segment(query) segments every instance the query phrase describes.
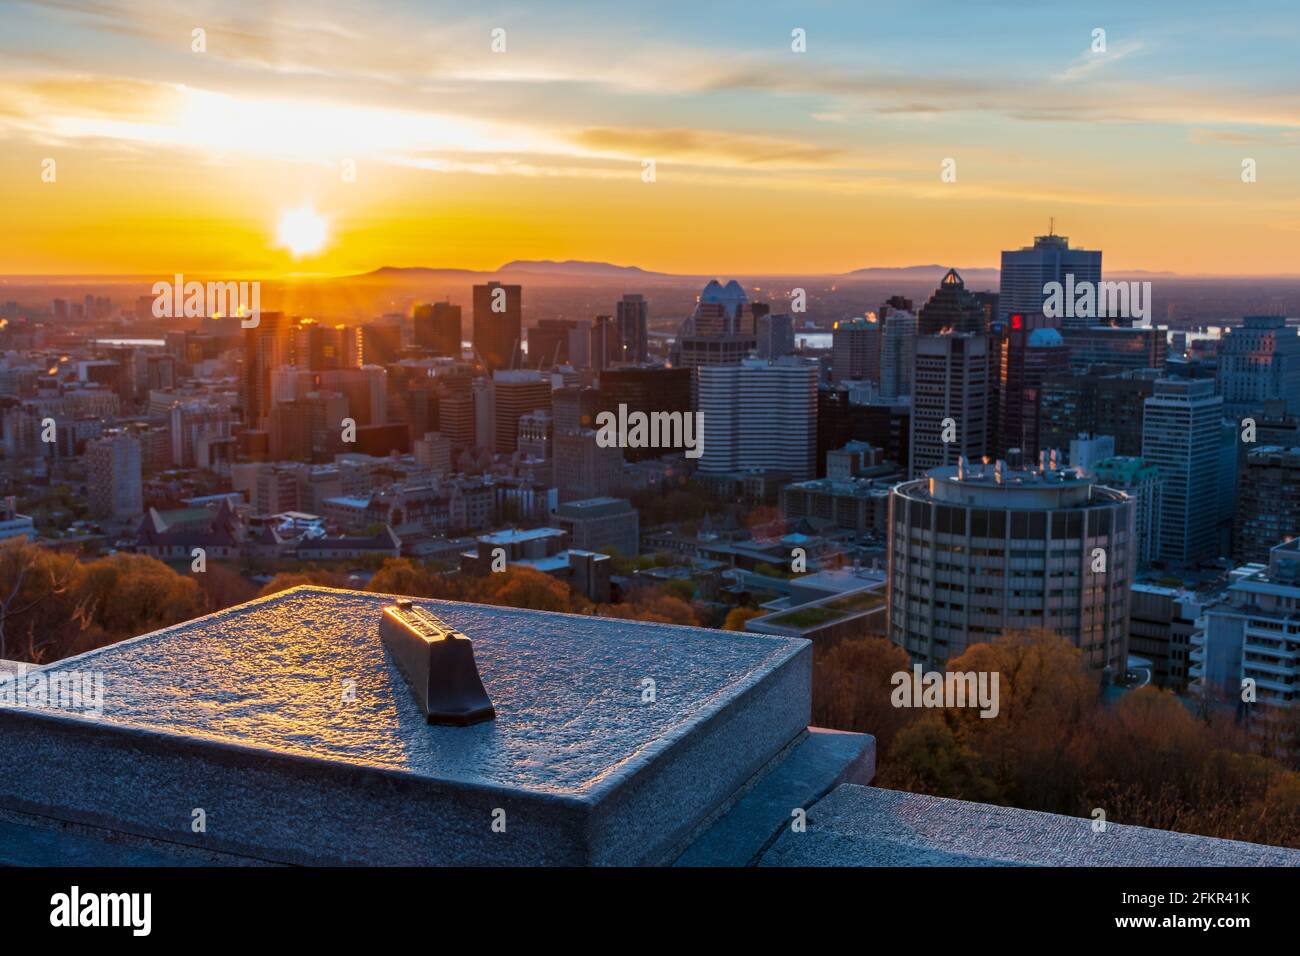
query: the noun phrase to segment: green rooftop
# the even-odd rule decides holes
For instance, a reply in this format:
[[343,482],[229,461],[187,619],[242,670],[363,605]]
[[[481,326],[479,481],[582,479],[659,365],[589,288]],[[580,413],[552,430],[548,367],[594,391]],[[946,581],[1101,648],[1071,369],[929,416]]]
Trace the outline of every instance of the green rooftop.
[[1099,482],[1112,481],[1123,484],[1129,484],[1155,477],[1159,471],[1155,465],[1147,463],[1139,457],[1117,456],[1098,461],[1094,466],[1094,471]]
[[758,619],[758,623],[803,630],[816,627],[879,607],[885,603],[886,597],[882,590],[864,590],[820,603],[808,605],[780,613],[772,617]]

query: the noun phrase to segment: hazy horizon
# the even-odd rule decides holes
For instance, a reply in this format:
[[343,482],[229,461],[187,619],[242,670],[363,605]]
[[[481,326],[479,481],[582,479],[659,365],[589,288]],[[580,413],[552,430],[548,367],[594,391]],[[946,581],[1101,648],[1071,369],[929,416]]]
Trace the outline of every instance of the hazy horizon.
[[[345,276],[410,264],[492,271],[509,259],[608,260],[675,275],[837,276],[855,269],[946,262],[984,269],[1052,227],[1080,247],[1103,250],[1107,272],[1277,277],[1295,274],[1300,188],[1292,154],[1300,136],[1300,72],[1291,53],[1300,32],[1282,4],[1261,4],[1253,16],[1193,2],[1174,12],[1103,2],[1084,12],[1036,6],[884,3],[870,7],[668,4],[624,11],[575,1],[540,10],[392,2],[376,13],[340,2],[196,3],[182,13],[161,1],[33,0],[9,6],[0,43],[0,130],[8,146],[0,175],[15,236],[0,266],[3,275]],[[1258,172],[1254,182],[1241,178],[1247,159]]]

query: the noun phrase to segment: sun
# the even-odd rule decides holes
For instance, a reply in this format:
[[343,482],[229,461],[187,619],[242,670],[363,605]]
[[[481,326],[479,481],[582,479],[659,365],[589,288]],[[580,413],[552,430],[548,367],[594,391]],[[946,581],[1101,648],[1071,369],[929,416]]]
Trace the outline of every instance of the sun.
[[285,211],[280,218],[277,231],[277,244],[287,249],[296,258],[319,252],[324,246],[328,237],[328,226],[326,220],[315,212],[311,205]]

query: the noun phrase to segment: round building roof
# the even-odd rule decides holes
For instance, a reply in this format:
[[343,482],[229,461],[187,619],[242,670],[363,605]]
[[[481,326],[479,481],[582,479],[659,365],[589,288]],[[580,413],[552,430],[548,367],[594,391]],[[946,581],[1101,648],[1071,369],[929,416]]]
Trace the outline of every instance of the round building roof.
[[1059,332],[1052,328],[1040,328],[1033,331],[1029,336],[1027,342],[1028,347],[1058,347],[1064,344],[1063,338]]

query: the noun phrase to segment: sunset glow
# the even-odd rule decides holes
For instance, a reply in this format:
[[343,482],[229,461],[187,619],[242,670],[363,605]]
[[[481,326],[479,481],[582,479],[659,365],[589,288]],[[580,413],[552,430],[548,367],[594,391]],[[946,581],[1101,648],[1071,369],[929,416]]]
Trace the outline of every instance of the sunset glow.
[[[809,52],[790,52],[793,11],[765,6],[746,13],[673,4],[651,17],[580,4],[471,19],[453,5],[393,4],[378,22],[352,4],[287,1],[272,8],[236,2],[205,19],[157,2],[136,2],[109,19],[84,4],[35,5],[0,40],[0,135],[7,144],[0,179],[10,219],[23,223],[23,241],[6,254],[5,273],[293,273],[309,253],[318,271],[346,274],[392,264],[491,269],[515,257],[629,262],[662,272],[831,272],[935,262],[995,267],[997,251],[1043,230],[1052,215],[1070,233],[1106,250],[1111,268],[1238,274],[1292,273],[1300,218],[1300,178],[1286,174],[1300,129],[1293,59],[1261,54],[1260,47],[1294,41],[1294,32],[1211,10],[1176,19],[1131,5],[1099,4],[1093,14],[1108,25],[1110,45],[1103,56],[1088,48],[1091,25],[1063,11],[946,7],[941,31],[923,9],[892,8],[888,16],[821,7],[797,13]],[[313,195],[335,223],[326,244],[268,241],[266,224],[302,195]],[[1257,182],[1239,179],[1244,158],[1258,164]],[[955,160],[956,181],[939,180],[944,160]],[[58,164],[55,183],[40,178],[45,160]],[[206,30],[201,53],[190,38],[198,24]],[[494,52],[492,29],[506,37]]]
[[298,258],[320,252],[326,244],[328,229],[325,219],[317,214],[309,205],[284,212],[279,222],[277,234],[278,244],[288,249],[293,256]]

